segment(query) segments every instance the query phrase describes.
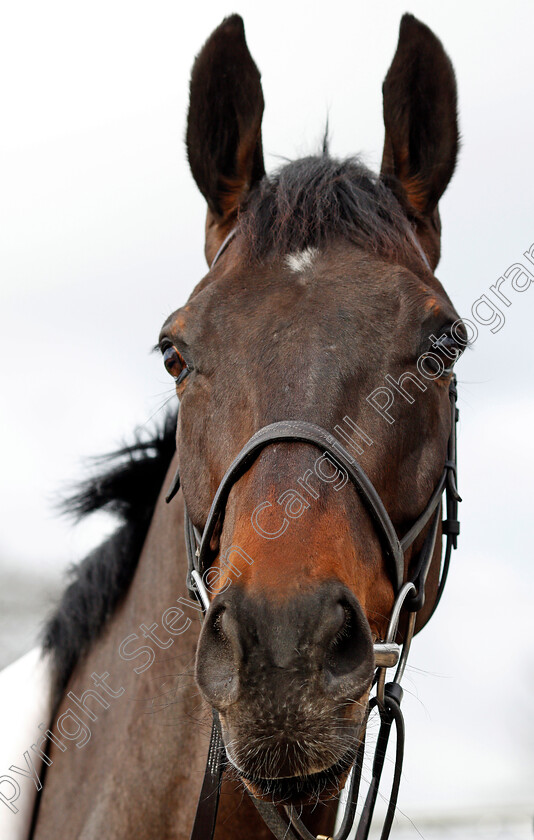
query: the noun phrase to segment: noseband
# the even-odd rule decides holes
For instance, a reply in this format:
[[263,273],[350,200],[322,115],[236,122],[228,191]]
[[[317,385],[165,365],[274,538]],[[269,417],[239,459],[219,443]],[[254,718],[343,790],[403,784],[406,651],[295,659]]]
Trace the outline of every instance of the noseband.
[[[456,548],[459,531],[458,510],[456,429],[458,419],[456,378],[453,374],[449,389],[451,421],[446,458],[441,475],[425,507],[406,534],[400,539],[379,494],[361,466],[341,443],[326,430],[314,424],[297,420],[275,422],[258,430],[243,447],[223,476],[212,502],[202,534],[193,525],[184,502],[185,518],[185,538],[188,561],[187,586],[191,595],[198,600],[205,615],[211,603],[202,578],[213,562],[212,536],[221,528],[230,491],[266,447],[281,442],[308,443],[327,454],[337,467],[348,476],[372,519],[386,558],[396,597],[385,640],[374,644],[376,694],[370,701],[360,733],[359,744],[347,788],[347,803],[339,831],[332,838],[312,835],[292,807],[284,806],[285,819],[275,805],[249,796],[277,840],[346,840],[354,827],[365,746],[365,731],[369,713],[376,705],[380,716],[380,727],[375,750],[371,780],[354,840],[367,840],[371,824],[392,724],[396,726],[396,749],[393,781],[380,840],[387,840],[393,822],[401,776],[404,746],[404,722],[401,707],[403,693],[400,683],[404,673],[418,612],[424,604],[426,580],[434,553],[441,517],[442,497],[445,492],[446,517],[441,524],[446,543],[437,593],[428,621],[440,601],[447,577],[452,549]],[[213,723],[206,770],[190,840],[213,840],[222,777],[227,761],[217,710],[213,709]],[[422,548],[411,564],[411,574],[405,579],[405,553],[430,522]],[[401,614],[408,614],[407,630],[401,646],[396,643]],[[170,503],[181,485],[178,470],[167,493],[166,501]],[[212,267],[235,235],[235,228],[223,242],[212,263]],[[386,683],[386,670],[397,664],[394,679]],[[416,246],[427,264],[426,257],[412,233]]]

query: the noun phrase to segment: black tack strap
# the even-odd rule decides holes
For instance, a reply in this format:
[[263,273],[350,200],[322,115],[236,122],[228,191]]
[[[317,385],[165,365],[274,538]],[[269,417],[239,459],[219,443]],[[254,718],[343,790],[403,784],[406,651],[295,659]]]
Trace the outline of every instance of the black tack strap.
[[204,778],[192,831],[189,840],[207,840],[213,837],[217,815],[222,777],[226,764],[225,751],[223,746],[218,713],[213,709],[213,721],[208,756]]
[[[361,466],[337,439],[321,427],[305,421],[286,420],[276,422],[261,428],[249,439],[228,468],[217,489],[205,524],[198,556],[194,559],[194,567],[201,576],[211,563],[211,541],[217,527],[222,523],[230,490],[251,465],[265,447],[281,442],[299,442],[309,443],[329,454],[336,464],[342,468],[355,487],[373,520],[394,574],[394,583],[396,591],[402,586],[404,571],[403,551],[394,526],[374,486]],[[420,519],[417,534],[427,521],[439,500],[442,488],[443,477],[433,497],[433,507],[425,512],[426,519]]]
[[423,546],[420,551],[417,560],[416,566],[410,578],[415,587],[415,593],[412,593],[405,601],[404,608],[409,612],[417,612],[422,608],[425,602],[425,585],[428,574],[433,558],[439,524],[441,517],[441,507],[438,506],[431,522],[431,525],[425,538]]
[[[367,840],[369,833],[386,755],[387,747],[393,722],[396,729],[396,748],[393,780],[386,817],[384,822],[380,840],[388,840],[395,812],[402,772],[405,736],[404,721],[400,705],[402,698],[402,689],[398,683],[388,683],[385,687],[385,708],[380,712],[381,722],[373,763],[371,782],[359,822],[355,840]],[[376,697],[370,704],[376,705]]]
[[299,840],[285,820],[281,816],[273,804],[260,800],[252,795],[250,798],[264,821],[274,836],[279,840]]
[[180,487],[180,476],[178,468],[170,485],[165,498],[166,503],[170,503],[177,493]]
[[210,270],[213,268],[221,256],[237,233],[237,228],[233,228],[225,238],[219,248],[215,255],[215,256],[210,265]]
[[442,522],[442,533],[445,535],[458,536],[460,532],[460,524],[459,520],[455,519],[447,519]]

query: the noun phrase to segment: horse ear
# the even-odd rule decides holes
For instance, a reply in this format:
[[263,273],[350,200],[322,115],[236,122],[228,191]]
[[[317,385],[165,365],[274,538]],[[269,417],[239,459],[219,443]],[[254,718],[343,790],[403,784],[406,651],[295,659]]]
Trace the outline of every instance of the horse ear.
[[262,149],[261,126],[264,104],[259,72],[247,47],[242,17],[233,15],[224,20],[207,41],[194,63],[190,86],[190,103],[186,139],[188,158],[193,176],[208,205],[208,233],[215,233],[213,248],[229,228],[250,189],[265,173]]
[[429,28],[410,14],[405,14],[401,20],[397,50],[383,85],[383,109],[385,129],[385,140],[381,174],[402,185],[405,201],[416,216],[430,217],[436,211],[437,203],[448,185],[455,168],[459,142],[457,119],[457,98],[455,77],[452,65],[441,43]]

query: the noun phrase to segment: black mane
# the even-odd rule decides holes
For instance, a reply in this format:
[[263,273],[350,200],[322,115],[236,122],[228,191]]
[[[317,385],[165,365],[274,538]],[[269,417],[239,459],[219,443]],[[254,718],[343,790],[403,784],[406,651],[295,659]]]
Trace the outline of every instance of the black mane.
[[253,193],[241,217],[240,228],[245,234],[249,252],[254,259],[260,260],[272,252],[283,254],[324,246],[328,241],[342,237],[356,245],[380,254],[399,257],[409,251],[413,254],[413,244],[409,232],[409,222],[405,211],[386,182],[369,170],[356,158],[341,160],[331,158],[326,150],[322,155],[304,158],[287,164],[271,176],[266,175]]
[[152,440],[138,440],[104,458],[108,466],[104,473],[85,482],[77,493],[65,503],[64,510],[79,518],[99,510],[106,510],[117,515],[123,522],[106,542],[95,549],[80,563],[69,570],[71,581],[65,590],[55,611],[44,628],[43,649],[51,655],[53,664],[53,701],[55,706],[62,696],[75,665],[98,637],[131,583],[157,499],[175,449],[176,413],[170,413]]

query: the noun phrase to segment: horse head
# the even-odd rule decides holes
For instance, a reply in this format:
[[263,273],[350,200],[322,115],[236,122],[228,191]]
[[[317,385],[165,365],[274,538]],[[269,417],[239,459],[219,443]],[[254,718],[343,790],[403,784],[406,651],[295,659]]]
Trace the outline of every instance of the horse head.
[[[207,203],[205,254],[210,268],[187,302],[164,322],[159,344],[180,401],[177,438],[180,478],[189,519],[202,541],[204,584],[210,599],[197,651],[196,676],[202,695],[219,714],[227,756],[254,794],[294,802],[331,794],[346,779],[361,734],[375,669],[374,643],[385,638],[399,586],[408,579],[432,528],[436,530],[417,619],[417,630],[426,622],[436,601],[441,553],[440,522],[428,517],[394,565],[368,499],[373,489],[399,541],[419,521],[443,474],[451,430],[450,389],[453,365],[466,343],[464,327],[434,271],[440,257],[439,201],[454,171],[458,144],[455,75],[440,42],[426,26],[407,14],[401,24],[398,47],[383,87],[385,140],[381,172],[375,177],[358,159],[334,160],[327,152],[287,164],[269,177],[263,163],[261,124],[264,105],[259,73],[247,48],[242,21],[237,15],[226,19],[211,36],[197,58],[192,72],[187,147],[192,174]],[[214,519],[209,510],[231,462],[241,453]],[[350,478],[347,454],[368,479],[372,489],[363,492]],[[256,448],[242,451],[257,432],[274,428]],[[297,430],[293,438],[276,433],[282,429]],[[400,621],[398,639],[406,632],[406,621]]]

